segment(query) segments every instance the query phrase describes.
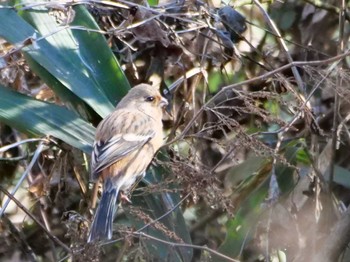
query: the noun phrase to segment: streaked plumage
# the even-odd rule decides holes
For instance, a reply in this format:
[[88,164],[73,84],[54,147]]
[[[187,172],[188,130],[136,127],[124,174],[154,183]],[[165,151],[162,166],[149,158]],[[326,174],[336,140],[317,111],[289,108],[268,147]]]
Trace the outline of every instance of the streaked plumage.
[[154,155],[163,143],[162,120],[163,109],[167,104],[166,99],[162,98],[158,90],[150,85],[141,84],[131,89],[127,95],[123,98],[117,106],[115,111],[109,115],[99,124],[97,128],[91,163],[91,175],[94,180],[102,179],[103,183],[103,193],[92,224],[89,237],[88,242],[107,239],[111,239],[113,220],[117,206],[116,202],[118,194],[120,190],[127,192],[139,177],[143,176]]

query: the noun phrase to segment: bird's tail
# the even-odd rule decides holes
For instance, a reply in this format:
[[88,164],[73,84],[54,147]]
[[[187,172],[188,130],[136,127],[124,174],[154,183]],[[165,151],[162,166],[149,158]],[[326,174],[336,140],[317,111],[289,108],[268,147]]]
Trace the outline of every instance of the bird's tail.
[[101,240],[112,239],[113,224],[113,220],[117,209],[117,204],[118,188],[104,188],[101,199],[98,206],[90,231],[88,239],[88,242],[92,242]]

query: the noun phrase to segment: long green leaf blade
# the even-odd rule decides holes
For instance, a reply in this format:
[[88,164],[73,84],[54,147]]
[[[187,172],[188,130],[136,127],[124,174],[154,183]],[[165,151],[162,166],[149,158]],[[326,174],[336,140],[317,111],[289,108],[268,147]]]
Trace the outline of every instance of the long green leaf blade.
[[[82,30],[72,30],[75,39],[79,44],[79,49],[80,55],[89,66],[92,71],[91,74],[113,104],[120,100],[127,92],[130,88],[129,82],[120,66],[118,61],[108,45],[104,36],[98,33],[93,33]],[[89,29],[101,30],[100,29],[93,18],[84,6],[79,5],[74,7],[75,13],[75,18],[71,25],[82,26]]]
[[[107,97],[103,90],[99,88],[95,81],[89,77],[86,67],[82,62],[78,60],[73,63],[67,53],[62,53],[60,49],[64,48],[68,49],[73,47],[70,45],[58,48],[53,46],[44,38],[39,35],[36,30],[20,17],[12,9],[2,8],[0,11],[0,35],[11,43],[16,44],[23,43],[29,39],[32,39],[28,42],[35,42],[35,46],[31,44],[23,48],[24,53],[25,52],[54,76],[64,85],[93,108],[99,114],[104,117],[114,109],[114,106]],[[73,48],[78,49],[77,45]],[[69,51],[71,55],[73,51]]]
[[[94,19],[83,5],[77,5],[72,9],[70,14],[75,19],[69,24],[71,28],[56,33],[47,39],[52,45],[56,47],[74,63],[79,62],[86,71],[90,78],[97,84],[97,88],[101,89],[105,93],[112,104],[114,104],[123,97],[130,88],[129,83],[115,56],[109,47],[105,38],[101,33],[97,33],[100,29]],[[49,14],[48,10],[40,7],[40,11],[31,9],[20,12],[20,15],[43,35],[47,35],[63,27],[56,22],[55,16]],[[34,3],[39,1],[30,1]],[[27,1],[19,1],[23,3]]]
[[58,138],[67,143],[87,153],[92,152],[92,145],[94,137],[95,128],[91,125],[80,118],[74,113],[63,107],[37,100],[14,91],[12,91],[0,85],[0,121],[23,132],[38,136],[49,135]]

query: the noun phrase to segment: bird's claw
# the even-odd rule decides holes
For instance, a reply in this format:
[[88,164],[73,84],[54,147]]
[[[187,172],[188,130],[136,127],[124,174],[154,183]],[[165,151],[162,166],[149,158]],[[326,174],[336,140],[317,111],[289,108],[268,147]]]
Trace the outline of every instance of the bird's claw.
[[132,204],[132,201],[129,199],[128,195],[123,193],[122,191],[120,194],[120,197],[121,201],[126,202],[130,204]]

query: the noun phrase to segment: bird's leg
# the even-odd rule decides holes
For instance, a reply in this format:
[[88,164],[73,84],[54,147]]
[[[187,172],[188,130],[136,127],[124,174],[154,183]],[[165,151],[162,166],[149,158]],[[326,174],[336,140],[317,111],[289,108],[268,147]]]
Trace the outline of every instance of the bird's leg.
[[90,201],[90,208],[94,209],[96,206],[97,198],[100,185],[100,180],[99,180],[97,181],[96,181],[93,187],[93,188]]
[[128,195],[130,195],[134,190],[138,184],[142,179],[144,177],[145,173],[143,173],[143,174],[137,177],[135,182],[133,184],[130,189],[129,188],[126,195],[122,190],[120,193],[120,197],[121,201],[126,202],[130,204],[132,204],[132,202],[129,198]]
[[132,204],[132,202],[129,198],[127,193],[126,195],[122,190],[120,193],[120,200],[123,202],[128,202],[126,203]]

